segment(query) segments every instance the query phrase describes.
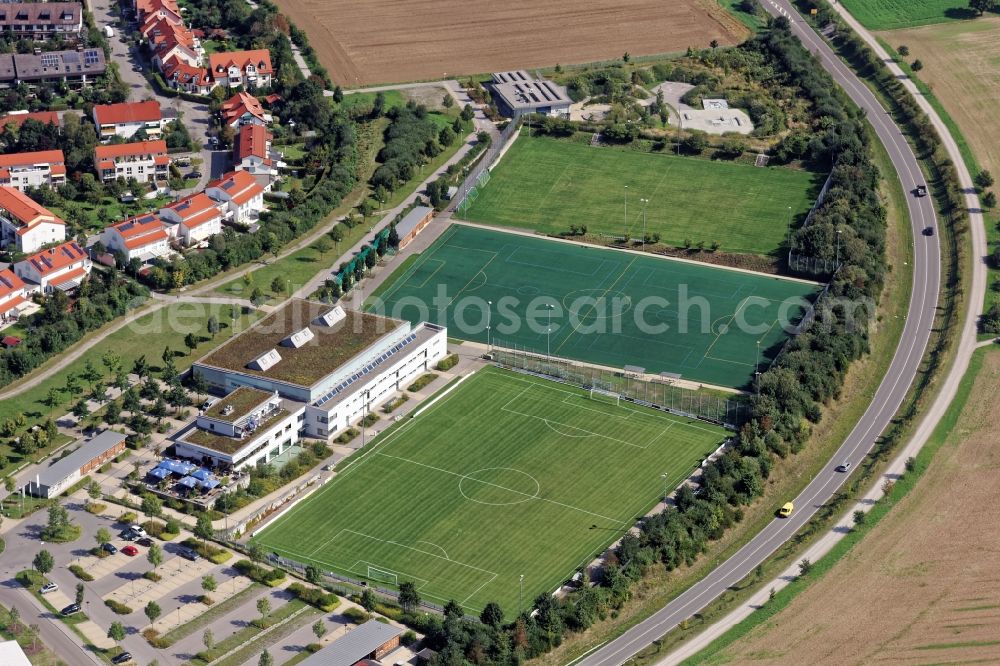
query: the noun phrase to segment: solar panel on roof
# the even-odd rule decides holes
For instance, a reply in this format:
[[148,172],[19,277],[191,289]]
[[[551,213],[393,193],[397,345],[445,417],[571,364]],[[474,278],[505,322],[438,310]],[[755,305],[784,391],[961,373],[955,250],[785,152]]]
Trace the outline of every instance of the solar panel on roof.
[[41,63],[44,68],[54,68],[59,66],[60,61],[60,57],[50,54],[41,54]]

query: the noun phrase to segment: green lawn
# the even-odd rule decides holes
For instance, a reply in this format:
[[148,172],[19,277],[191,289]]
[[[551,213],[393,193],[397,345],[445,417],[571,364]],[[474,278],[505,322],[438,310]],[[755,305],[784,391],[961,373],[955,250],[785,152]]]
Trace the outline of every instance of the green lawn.
[[883,30],[903,28],[942,22],[949,20],[960,20],[973,18],[976,14],[969,9],[967,0],[841,0],[844,6],[866,27],[872,30]]
[[550,592],[622,534],[659,499],[665,487],[674,488],[725,438],[725,431],[706,424],[623,403],[618,405],[590,398],[585,391],[493,368],[481,370],[419,415],[378,439],[322,489],[262,533],[259,540],[266,549],[355,578],[388,585],[409,580],[416,583],[421,597],[442,604],[453,598],[473,613],[494,599],[503,605],[509,618],[516,613],[519,594],[518,576],[524,574],[524,601],[527,606],[536,595]]
[[[337,244],[330,241],[329,249],[321,253],[314,245],[310,245],[287,256],[256,269],[251,273],[253,282],[249,287],[241,277],[217,287],[215,291],[231,296],[247,298],[254,287],[259,287],[270,300],[282,300],[302,286],[323,269],[329,269],[348,245],[346,239]],[[288,286],[285,291],[276,294],[270,289],[275,278],[286,280]]]
[[[344,98],[339,107],[346,110],[356,106],[363,106],[372,103],[378,93],[363,92],[359,93],[344,94]],[[401,91],[397,90],[388,90],[383,92],[386,108],[390,108],[402,106],[406,105],[406,99]],[[338,105],[331,100],[331,104]]]
[[731,387],[748,387],[756,367],[765,368],[787,337],[786,329],[802,318],[804,300],[814,298],[817,285],[679,261],[456,224],[451,227],[376,299],[370,305],[372,310],[412,321],[431,321],[448,325],[449,336],[487,343],[486,319],[490,316],[492,343],[619,368],[628,365],[642,366],[648,372],[671,372],[691,380]]
[[[150,200],[140,199],[131,204],[124,204],[111,197],[104,197],[99,204],[76,202],[69,202],[69,208],[74,208],[80,211],[87,230],[92,231],[100,231],[109,224],[121,221],[127,217],[152,210],[157,210],[170,202],[170,198],[160,197]],[[50,210],[58,216],[66,220],[72,220],[72,216],[67,207],[51,206]],[[106,211],[102,219],[101,211]]]
[[[180,302],[144,316],[113,333],[62,371],[43,381],[29,380],[28,388],[17,396],[0,401],[0,422],[23,413],[31,423],[65,414],[80,396],[67,394],[64,390],[67,374],[79,375],[89,358],[95,368],[108,374],[100,359],[106,351],[112,350],[120,356],[127,370],[137,358],[144,355],[151,366],[157,367],[162,363],[161,355],[166,345],[175,351],[175,365],[181,371],[185,370],[200,356],[226,339],[231,333],[231,306],[224,304],[185,303]],[[0,447],[0,453],[8,457],[10,464],[1,473],[20,463],[22,459],[5,441]],[[213,341],[206,331],[206,322],[213,313],[218,318],[222,329]],[[182,340],[189,331],[200,338],[200,345],[190,355]],[[260,315],[256,314],[240,315],[236,323],[236,331],[241,330]],[[58,403],[52,406],[46,404],[50,389],[57,389]],[[38,452],[31,458],[35,459],[51,450],[52,446]],[[88,390],[81,381],[82,391]]]
[[625,227],[626,192],[628,234],[637,240],[643,234],[643,199],[647,199],[645,218],[647,233],[660,233],[663,242],[681,246],[687,239],[708,246],[718,240],[721,251],[771,254],[787,240],[789,219],[801,220],[809,210],[827,176],[783,167],[759,168],[741,164],[591,146],[522,134],[491,174],[491,179],[462,217],[477,222],[556,233],[568,232],[570,225],[586,225],[589,231],[621,237]]

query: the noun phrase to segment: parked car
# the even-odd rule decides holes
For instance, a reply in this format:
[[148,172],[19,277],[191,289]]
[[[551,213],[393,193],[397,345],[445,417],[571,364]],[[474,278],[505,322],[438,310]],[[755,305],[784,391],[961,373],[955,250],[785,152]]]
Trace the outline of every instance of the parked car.
[[139,545],[147,548],[153,545],[153,541],[148,537],[144,537],[137,540],[136,543]]
[[40,594],[46,594],[52,592],[58,589],[58,585],[53,582],[49,582],[40,588]]
[[851,469],[852,463],[845,461],[839,465],[834,469],[838,472],[846,473]]
[[117,665],[127,663],[133,660],[132,655],[128,652],[123,652],[118,655],[112,658],[112,663]]
[[144,529],[141,525],[135,524],[131,524],[128,529],[138,538],[144,537],[148,536]]
[[185,177],[189,179],[199,179],[202,177],[202,173],[198,171],[190,171]]
[[113,544],[109,543],[105,543],[102,547],[103,550],[109,554],[114,554],[118,552],[118,550]]
[[135,546],[131,545],[127,545],[121,549],[121,552],[126,555],[132,557],[138,554],[138,550]]
[[81,608],[79,604],[74,603],[66,607],[61,610],[61,615],[68,616],[80,612]]
[[125,541],[133,541],[138,538],[130,529],[125,529],[119,533],[119,537]]
[[188,560],[193,561],[198,560],[198,554],[194,550],[187,548],[181,548],[178,554],[182,557]]

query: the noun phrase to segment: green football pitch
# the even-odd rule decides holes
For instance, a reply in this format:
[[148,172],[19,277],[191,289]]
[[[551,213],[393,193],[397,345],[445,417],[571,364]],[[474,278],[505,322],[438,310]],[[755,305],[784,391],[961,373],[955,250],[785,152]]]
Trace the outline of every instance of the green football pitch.
[[644,205],[647,234],[659,233],[662,241],[680,247],[686,240],[711,246],[717,240],[722,251],[766,255],[777,251],[787,239],[790,221],[801,220],[812,206],[826,175],[778,167],[761,168],[735,163],[622,150],[521,135],[492,172],[490,180],[478,193],[470,207],[459,215],[462,219],[502,226],[530,229],[552,234],[567,232],[571,225],[586,225],[589,232],[621,237],[626,229],[626,191],[628,234],[636,240],[642,237]]
[[524,574],[524,603],[552,591],[622,534],[660,499],[665,488],[674,488],[725,439],[727,432],[711,425],[628,404],[590,397],[586,391],[495,368],[485,368],[444,392],[421,413],[395,426],[356,455],[333,480],[256,537],[268,551],[348,577],[392,588],[407,580],[415,583],[421,597],[441,606],[453,598],[471,612],[479,612],[489,601],[497,601],[512,618],[519,603],[519,576]]
[[683,378],[728,387],[748,387],[758,363],[763,370],[789,334],[785,331],[800,320],[806,305],[819,290],[814,284],[614,250],[591,247],[455,223],[376,299],[366,304],[369,309],[398,318],[447,324],[450,337],[486,343],[488,323],[491,343],[613,367],[640,366],[648,372],[671,372]]

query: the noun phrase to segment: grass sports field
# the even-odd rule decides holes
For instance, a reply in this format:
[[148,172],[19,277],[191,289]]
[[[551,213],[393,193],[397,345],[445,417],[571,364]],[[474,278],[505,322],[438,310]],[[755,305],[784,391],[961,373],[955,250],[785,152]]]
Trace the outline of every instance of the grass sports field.
[[[619,368],[629,364],[644,367],[649,372],[673,372],[684,378],[729,387],[747,387],[755,370],[758,340],[762,370],[787,336],[778,319],[784,313],[793,325],[803,316],[802,298],[812,299],[818,289],[816,285],[696,264],[455,224],[381,294],[381,304],[368,303],[370,308],[398,318],[446,323],[451,337],[486,342],[487,308],[490,316],[491,342]],[[783,300],[797,299],[783,310]]]
[[588,231],[621,236],[625,226],[625,193],[628,186],[628,233],[637,240],[642,236],[643,220],[641,199],[646,198],[646,233],[660,233],[662,242],[681,246],[686,239],[709,246],[717,240],[722,251],[767,255],[777,250],[787,239],[790,215],[798,220],[809,211],[827,175],[784,168],[760,168],[736,163],[605,148],[522,134],[491,173],[491,179],[462,217],[476,222],[555,233],[568,232],[570,225],[587,224]]
[[976,13],[969,9],[968,0],[841,0],[846,8],[866,27],[873,30],[885,30],[917,26],[952,20],[961,20],[973,18]]
[[532,377],[488,367],[475,374],[416,417],[403,422],[360,453],[330,483],[262,533],[258,540],[270,551],[332,571],[390,586],[409,580],[415,582],[422,597],[440,605],[453,598],[475,613],[490,601],[500,602],[509,618],[517,612],[520,574],[524,575],[524,604],[539,594],[550,592],[593,556],[624,533],[669,488],[675,488],[726,436],[722,428],[631,405],[590,398],[586,392]]

